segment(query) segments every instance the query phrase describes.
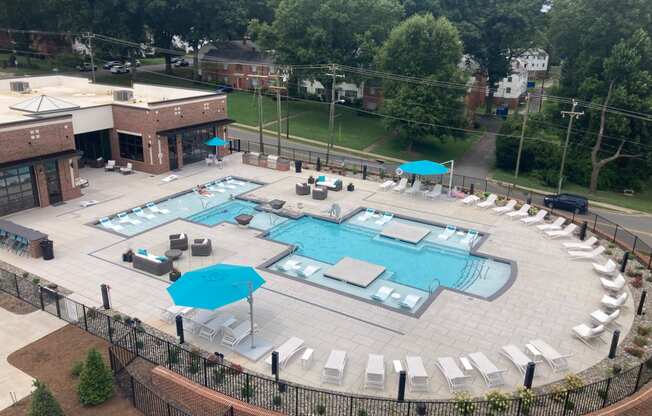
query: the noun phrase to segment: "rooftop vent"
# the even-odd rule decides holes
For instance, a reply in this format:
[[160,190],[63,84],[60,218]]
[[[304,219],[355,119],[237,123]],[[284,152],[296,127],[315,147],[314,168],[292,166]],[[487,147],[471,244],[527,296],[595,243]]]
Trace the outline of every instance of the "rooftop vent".
[[10,84],[10,89],[12,92],[23,93],[29,93],[30,91],[29,82],[23,81],[11,81]]
[[133,97],[133,91],[129,90],[117,90],[113,92],[113,95],[114,101],[125,102],[126,102],[130,101]]

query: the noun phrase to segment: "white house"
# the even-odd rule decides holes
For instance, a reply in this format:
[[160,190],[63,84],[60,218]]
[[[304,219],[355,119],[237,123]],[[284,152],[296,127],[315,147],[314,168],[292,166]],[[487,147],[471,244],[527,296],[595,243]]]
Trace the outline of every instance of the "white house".
[[[336,99],[344,99],[349,101],[357,99],[362,99],[364,95],[364,82],[359,85],[353,83],[341,82],[336,84]],[[317,80],[302,80],[300,84],[300,90],[303,94],[320,96],[325,100],[330,100],[331,96],[325,92],[325,88],[321,82]]]
[[512,73],[500,81],[494,93],[494,97],[503,101],[511,107],[518,104],[518,102],[527,92],[528,71],[523,60],[520,57],[512,60],[511,66],[512,68]]
[[547,52],[542,49],[533,49],[524,52],[519,58],[524,62],[525,67],[533,78],[544,74],[547,72],[549,63],[549,56]]

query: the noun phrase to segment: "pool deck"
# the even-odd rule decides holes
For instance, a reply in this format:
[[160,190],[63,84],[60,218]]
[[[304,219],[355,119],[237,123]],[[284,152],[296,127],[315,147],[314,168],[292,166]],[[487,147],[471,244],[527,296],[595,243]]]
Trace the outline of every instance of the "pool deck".
[[[262,239],[259,232],[229,224],[207,227],[182,220],[176,220],[131,238],[127,238],[87,225],[101,217],[182,191],[204,182],[229,175],[268,183],[246,195],[264,201],[279,199],[287,201],[283,210],[294,215],[305,213],[327,217],[331,204],[338,203],[344,216],[362,206],[434,222],[475,229],[489,235],[479,251],[494,256],[514,260],[518,266],[518,274],[511,287],[493,301],[486,301],[445,289],[418,319],[272,273],[260,271],[267,282],[255,295],[255,320],[260,330],[259,336],[279,345],[292,336],[302,338],[315,352],[312,364],[304,369],[296,358],[283,369],[281,378],[327,389],[392,397],[396,395],[397,377],[390,365],[391,361],[410,355],[422,356],[432,386],[428,392],[407,392],[408,399],[451,397],[445,381],[434,364],[437,357],[458,357],[481,350],[500,368],[507,368],[505,391],[522,385],[522,376],[499,352],[503,345],[514,344],[522,347],[532,339],[542,338],[562,353],[572,353],[570,372],[579,372],[606,357],[608,345],[597,341],[591,349],[573,337],[571,327],[589,321],[589,313],[599,308],[603,290],[588,261],[568,261],[560,241],[545,239],[536,229],[486,211],[443,198],[433,201],[378,191],[378,183],[345,177],[344,183],[354,182],[355,192],[329,192],[325,202],[294,194],[295,184],[318,174],[314,171],[282,172],[241,164],[241,154],[227,157],[224,169],[197,164],[184,167],[178,180],[168,183],[161,182],[163,175],[155,176],[138,172],[125,176],[96,169],[82,169],[80,174],[91,182],[81,198],[58,206],[31,210],[8,216],[10,220],[46,233],[53,239],[56,258],[52,261],[20,257],[0,249],[0,259],[48,279],[75,292],[76,299],[96,305],[100,298],[100,283],[110,285],[114,308],[174,335],[174,327],[159,320],[160,310],[172,304],[166,290],[168,282],[134,270],[118,257],[127,248],[145,247],[156,253],[165,251],[168,233],[184,231],[191,238],[212,238],[213,256],[189,259],[187,251],[176,264],[183,271],[219,262],[258,266],[283,253],[287,246]],[[322,385],[320,378],[321,370],[332,349],[347,351],[348,360],[342,386]],[[384,354],[388,378],[384,392],[362,388],[368,354]],[[210,351],[220,351],[233,361],[253,370],[270,374],[263,360],[252,363],[220,346],[190,337],[190,341]],[[537,368],[536,386],[565,377],[565,373],[554,374],[542,363]],[[630,330],[634,310],[630,296],[619,320],[623,336]],[[242,300],[223,309],[241,320],[248,317],[248,304]],[[479,374],[475,374],[470,394],[481,395],[488,391]],[[99,200],[96,206],[81,209],[79,202],[91,199]]]

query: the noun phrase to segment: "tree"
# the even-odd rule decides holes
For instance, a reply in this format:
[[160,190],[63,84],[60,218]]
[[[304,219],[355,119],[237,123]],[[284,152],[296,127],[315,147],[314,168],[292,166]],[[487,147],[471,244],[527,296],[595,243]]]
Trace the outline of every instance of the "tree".
[[491,108],[495,89],[499,81],[511,74],[511,61],[527,49],[533,46],[533,42],[539,22],[542,17],[541,8],[542,0],[467,0],[463,2],[456,0],[440,0],[443,13],[455,24],[459,31],[465,48],[465,53],[469,54],[479,66],[480,70],[487,78],[487,83],[489,90],[486,100],[487,113]]
[[35,389],[32,394],[32,399],[28,416],[63,416],[64,414],[59,404],[46,385],[38,380],[34,380],[33,385]]
[[[463,48],[457,29],[445,18],[435,18],[430,14],[412,16],[393,29],[387,40],[379,51],[376,62],[379,68],[384,71],[433,81],[462,82],[462,75],[458,65],[462,57]],[[382,112],[389,117],[385,121],[387,126],[408,142],[408,151],[412,151],[412,147],[415,142],[437,135],[441,138],[445,136],[444,130],[432,126],[433,124],[459,126],[461,122],[464,90],[453,89],[415,83],[388,81],[383,84],[384,101]]]
[[85,364],[80,376],[80,381],[77,389],[80,402],[84,405],[97,405],[104,402],[113,396],[113,387],[114,382],[112,372],[106,365],[100,353],[95,349],[91,349],[88,353]]
[[[180,0],[149,0],[145,7],[146,16],[145,20],[148,28],[151,34],[154,46],[164,49],[172,49],[172,43],[174,36],[181,34],[188,23],[179,17],[183,15],[180,9]],[[171,63],[171,54],[165,52],[165,73],[172,74]]]

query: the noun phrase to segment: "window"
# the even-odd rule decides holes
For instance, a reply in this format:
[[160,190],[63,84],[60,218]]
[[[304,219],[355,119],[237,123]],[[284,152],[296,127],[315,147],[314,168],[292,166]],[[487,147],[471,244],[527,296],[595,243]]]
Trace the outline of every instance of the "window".
[[357,98],[357,91],[353,90],[345,90],[344,93],[345,97],[351,99]]
[[510,87],[507,87],[506,90],[506,94],[510,94],[512,90]]
[[257,70],[257,66],[255,65],[251,65],[251,72],[256,73]]
[[370,87],[369,90],[369,95],[375,96],[376,94],[376,88],[374,87]]
[[143,142],[142,137],[124,133],[118,133],[119,146],[120,152],[120,156],[123,158],[138,161],[144,161]]
[[225,70],[225,71],[229,69],[229,64],[225,63],[223,65],[223,70]]
[[511,77],[513,76],[510,76],[506,79],[508,80],[506,81],[511,83],[513,78]]
[[36,187],[34,182],[34,178],[31,167],[27,166],[8,169],[0,172],[0,215],[4,215],[10,213],[33,207],[37,205]]
[[258,79],[255,79],[255,78],[251,80],[251,83],[252,87],[257,88],[258,86]]
[[229,84],[229,77],[225,76],[224,78],[223,76],[223,81],[225,84]]
[[316,94],[321,95],[324,93],[324,88],[316,88],[315,91]]

